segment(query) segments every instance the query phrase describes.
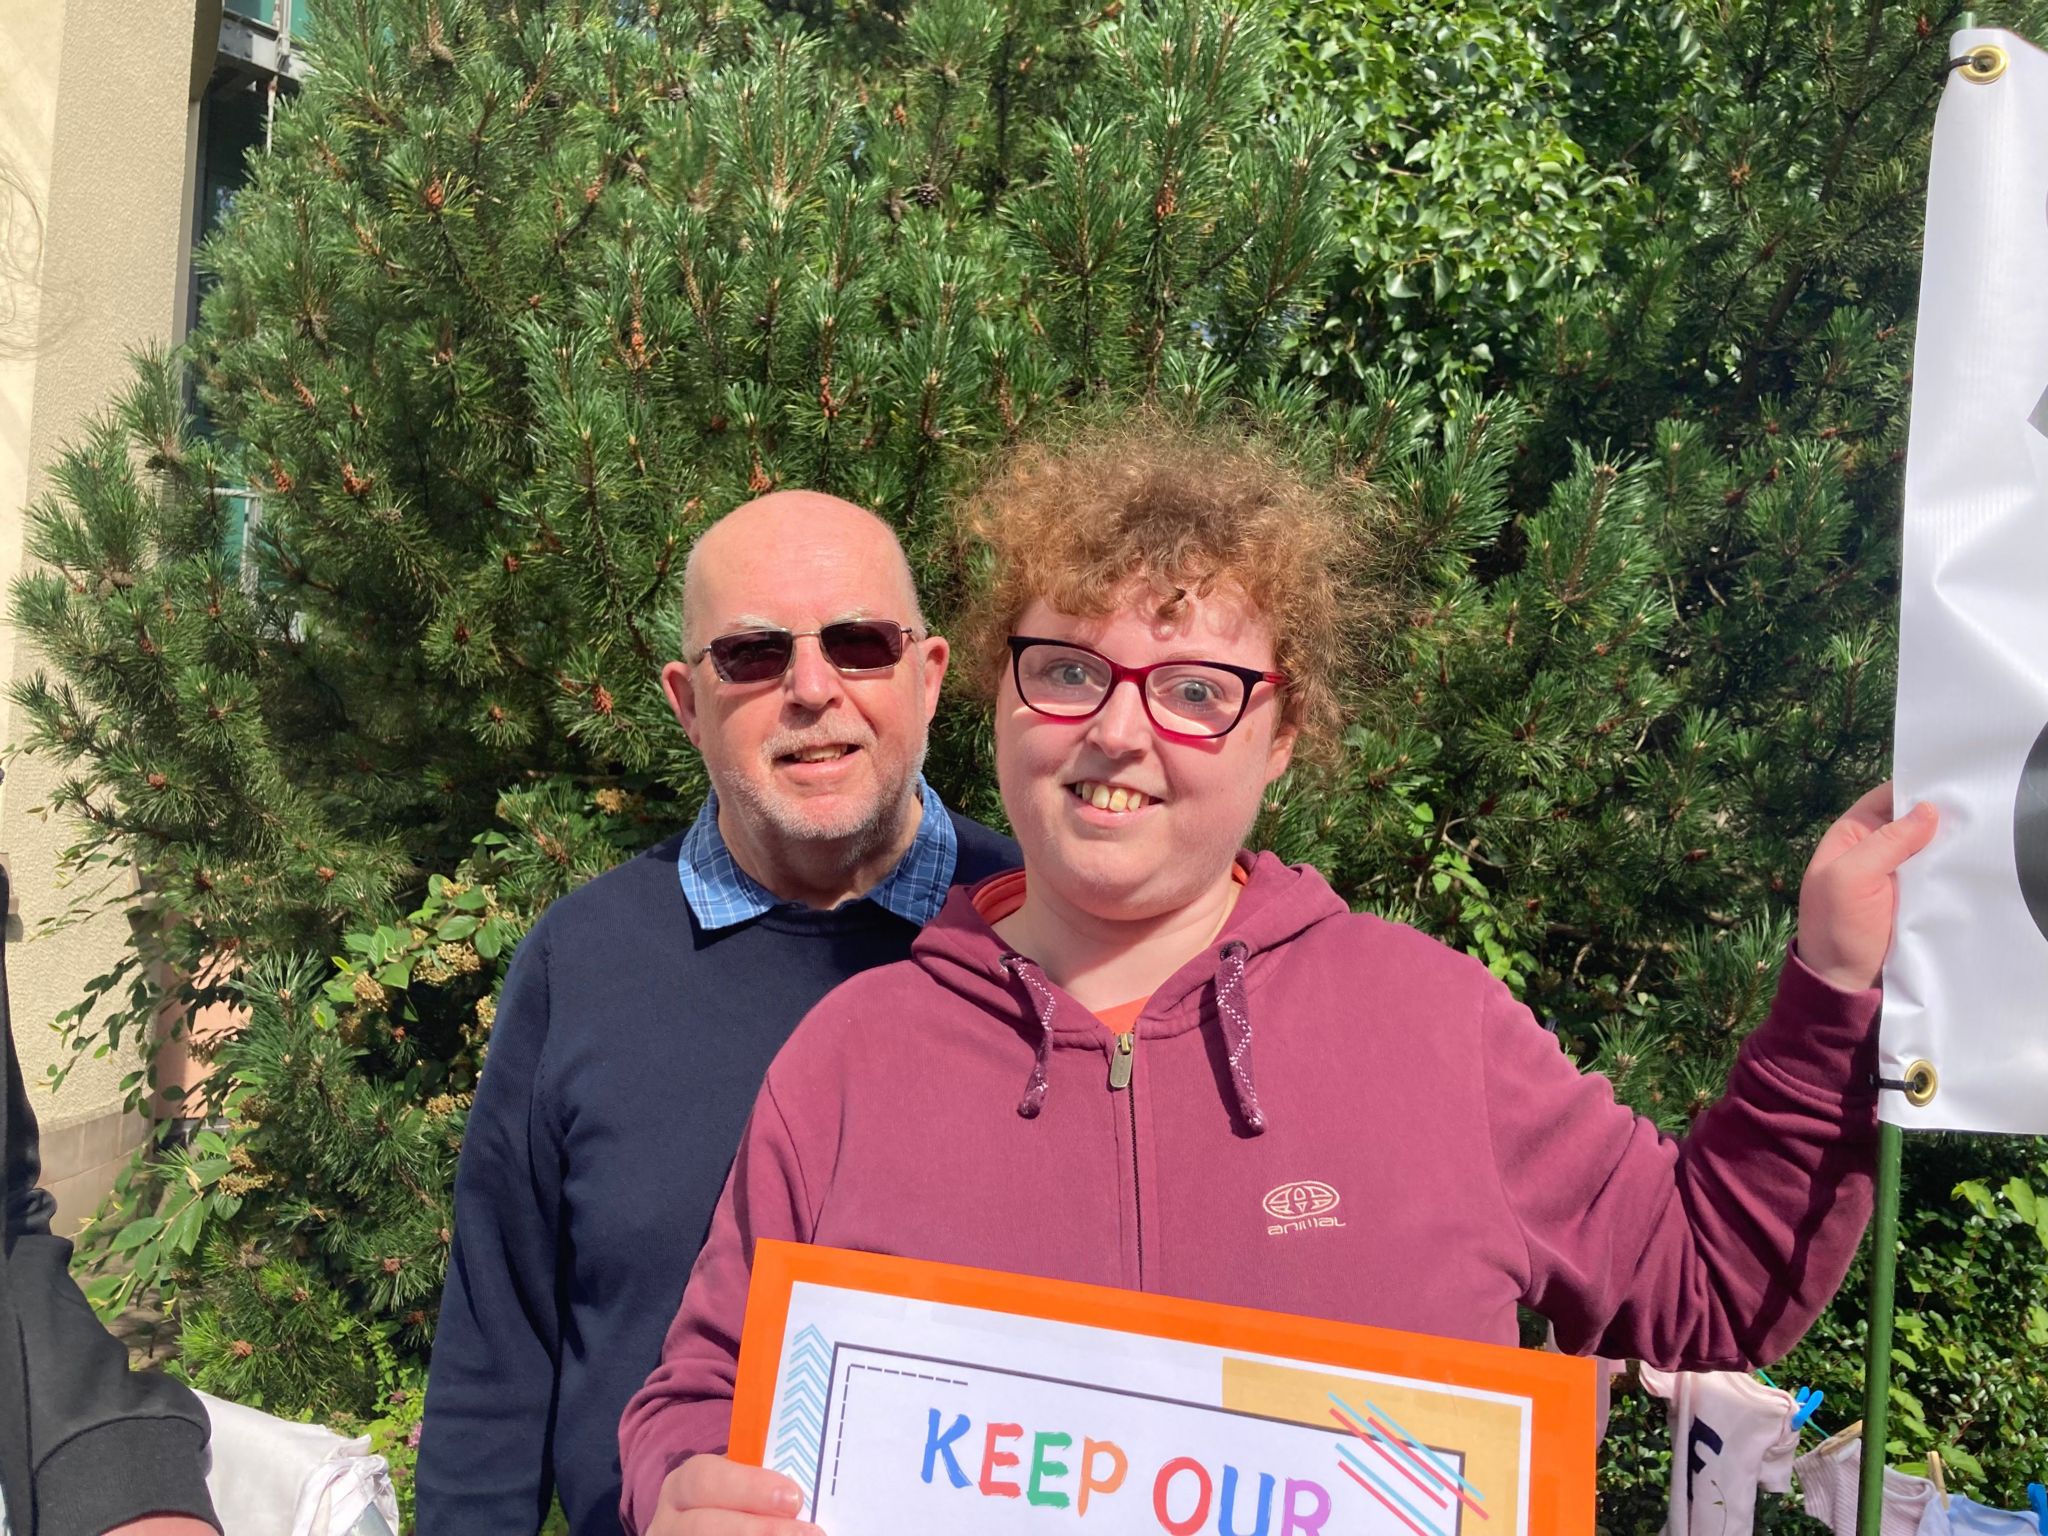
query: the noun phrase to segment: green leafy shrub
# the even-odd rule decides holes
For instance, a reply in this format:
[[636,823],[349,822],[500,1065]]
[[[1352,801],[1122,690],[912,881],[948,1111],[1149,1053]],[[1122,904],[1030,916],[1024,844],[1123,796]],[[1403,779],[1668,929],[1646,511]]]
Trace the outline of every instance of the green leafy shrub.
[[1578,14],[1509,0],[1315,0],[1275,9],[1288,38],[1290,101],[1333,109],[1356,136],[1334,214],[1349,246],[1318,327],[1298,357],[1305,370],[1361,373],[1370,366],[1398,365],[1437,378],[1491,377],[1508,358],[1501,348],[1531,323],[1542,295],[1592,277],[1621,233],[1642,220],[1643,191],[1624,170],[1594,163],[1576,138],[1571,117],[1572,73],[1559,55],[1556,33],[1585,24]]

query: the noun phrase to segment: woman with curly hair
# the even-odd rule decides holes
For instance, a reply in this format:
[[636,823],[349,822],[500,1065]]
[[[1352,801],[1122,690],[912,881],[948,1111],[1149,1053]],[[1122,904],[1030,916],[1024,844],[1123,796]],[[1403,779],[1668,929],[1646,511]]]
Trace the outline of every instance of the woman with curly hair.
[[[1743,1368],[1789,1349],[1840,1285],[1870,1211],[1876,982],[1891,934],[1892,870],[1933,835],[1931,810],[1891,822],[1888,786],[1869,794],[1824,837],[1802,884],[1799,933],[1768,1020],[1745,1043],[1723,1099],[1679,1142],[1617,1105],[1481,964],[1409,928],[1349,910],[1315,871],[1242,850],[1268,788],[1298,756],[1330,756],[1352,621],[1350,536],[1328,499],[1251,445],[1181,438],[1148,424],[1017,457],[969,508],[981,580],[958,652],[994,703],[997,773],[1025,867],[954,893],[905,961],[849,981],[812,1011],[772,1067],[662,1358],[621,1422],[627,1529],[655,1536],[809,1532],[794,1483],[723,1458],[753,1242],[780,1237],[1499,1343],[1516,1341],[1518,1303],[1548,1316],[1564,1348],[1692,1369]],[[1276,1187],[1310,1178],[1340,1193],[1349,1221],[1278,1222],[1262,1202]]]

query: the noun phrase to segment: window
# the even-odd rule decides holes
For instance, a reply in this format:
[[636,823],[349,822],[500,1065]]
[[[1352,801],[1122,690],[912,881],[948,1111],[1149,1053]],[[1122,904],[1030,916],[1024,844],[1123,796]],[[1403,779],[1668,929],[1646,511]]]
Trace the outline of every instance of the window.
[[224,0],[225,10],[275,30],[301,36],[310,30],[310,0]]

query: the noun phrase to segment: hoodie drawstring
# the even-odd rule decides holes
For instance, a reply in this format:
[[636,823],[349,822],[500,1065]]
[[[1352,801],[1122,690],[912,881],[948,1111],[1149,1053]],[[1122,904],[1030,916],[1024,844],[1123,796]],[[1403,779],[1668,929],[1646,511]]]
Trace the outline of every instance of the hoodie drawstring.
[[1051,1020],[1057,1002],[1050,987],[1031,964],[1020,956],[1005,956],[1003,965],[1024,982],[1036,999],[1038,1030],[1034,1062],[1025,1093],[1018,1107],[1018,1114],[1025,1119],[1035,1118],[1041,1111],[1048,1089],[1048,1061],[1053,1037]]
[[1262,1135],[1267,1124],[1259,1103],[1251,1065],[1252,1029],[1245,992],[1247,945],[1234,939],[1221,948],[1215,984],[1218,1013],[1222,1020],[1229,1067],[1240,1113],[1249,1131]]
[[[1267,1122],[1259,1103],[1251,1065],[1252,1030],[1245,990],[1247,945],[1234,939],[1220,949],[1214,986],[1237,1108],[1248,1131],[1262,1135]],[[1048,1090],[1048,1062],[1053,1038],[1052,1019],[1056,1006],[1056,995],[1034,965],[1020,955],[1005,956],[1002,966],[1022,981],[1035,1000],[1038,1030],[1033,1067],[1017,1112],[1022,1118],[1034,1118],[1041,1112]]]

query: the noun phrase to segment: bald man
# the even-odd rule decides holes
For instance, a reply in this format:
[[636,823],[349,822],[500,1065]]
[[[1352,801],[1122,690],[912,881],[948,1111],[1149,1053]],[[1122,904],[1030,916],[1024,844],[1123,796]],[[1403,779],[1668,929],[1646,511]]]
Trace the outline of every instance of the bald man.
[[558,1493],[573,1536],[617,1536],[620,1490],[616,1427],[625,1404],[654,1366],[766,1067],[804,1012],[855,971],[902,958],[949,888],[1017,864],[1013,843],[946,809],[919,772],[948,657],[946,641],[927,632],[904,555],[886,524],[865,509],[815,492],[779,492],[740,506],[697,539],[684,577],[684,656],[662,668],[661,684],[682,727],[703,758],[714,790],[692,827],[551,906],[521,946],[507,977],[460,1160],[453,1253],[435,1341],[416,1481],[420,1536],[532,1536]]

